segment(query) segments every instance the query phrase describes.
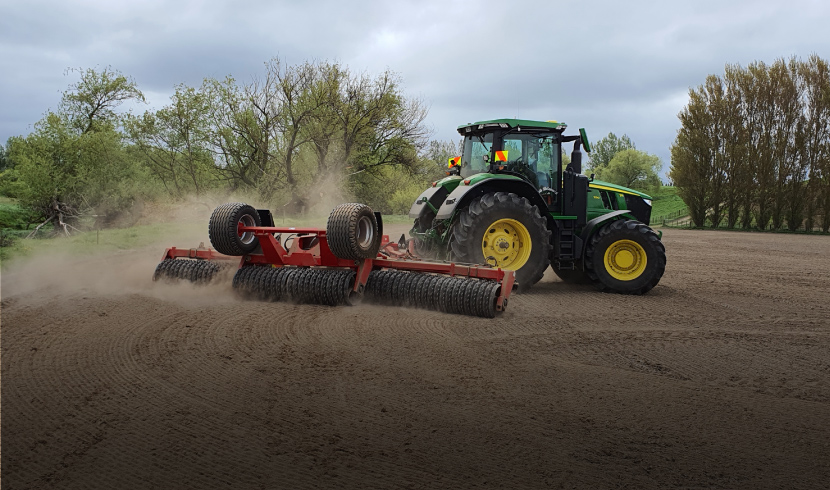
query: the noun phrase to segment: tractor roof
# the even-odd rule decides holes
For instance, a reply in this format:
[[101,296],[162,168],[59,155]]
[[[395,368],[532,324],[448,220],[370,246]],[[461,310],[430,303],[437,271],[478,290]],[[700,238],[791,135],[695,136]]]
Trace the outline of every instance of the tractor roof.
[[567,127],[566,123],[554,121],[540,121],[516,119],[495,119],[464,124],[458,127],[458,132],[462,134],[476,130],[482,130],[486,128],[493,127],[509,128],[514,129],[518,127],[530,129],[538,129],[548,131],[557,130],[562,131]]

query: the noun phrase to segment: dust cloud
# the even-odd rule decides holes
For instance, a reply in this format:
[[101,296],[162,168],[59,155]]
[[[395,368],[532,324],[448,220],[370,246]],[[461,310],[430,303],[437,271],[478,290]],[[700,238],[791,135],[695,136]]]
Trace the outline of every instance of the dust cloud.
[[230,202],[245,202],[258,209],[270,209],[276,226],[291,225],[300,221],[305,226],[325,227],[329,213],[338,204],[356,201],[344,188],[342,176],[329,175],[318,182],[301,197],[288,201],[283,197],[278,204],[266,202],[254,192],[236,192],[217,191],[199,195],[188,195],[175,200],[164,200],[144,202],[134,208],[140,213],[132,222],[137,227],[166,223],[181,224],[180,228],[150,244],[114,251],[81,253],[69,252],[62,248],[62,238],[51,239],[49,250],[21,258],[17,258],[3,265],[0,275],[0,298],[29,302],[42,301],[50,296],[81,293],[97,296],[140,294],[166,300],[199,304],[203,302],[234,301],[235,297],[230,288],[233,267],[223,273],[230,277],[218,277],[209,285],[175,284],[152,281],[153,273],[167,247],[192,248],[203,244],[209,248],[208,225],[211,214],[217,206]]
[[280,226],[287,220],[294,222],[299,219],[311,226],[325,227],[329,211],[340,203],[349,201],[349,196],[342,191],[340,180],[331,176],[324,180],[304,199],[305,205],[272,206],[250,193],[215,193],[186,196],[176,201],[159,201],[142,203],[140,216],[135,223],[137,227],[165,223],[179,223],[181,228],[146,245],[115,251],[81,253],[69,252],[62,248],[63,237],[51,239],[50,249],[22,258],[17,258],[3,265],[0,275],[0,298],[37,304],[55,296],[85,294],[101,297],[137,294],[196,306],[225,301],[238,301],[230,286],[235,264],[208,285],[195,285],[182,281],[174,283],[152,280],[155,268],[162,259],[165,249],[169,247],[189,248],[203,245],[209,247],[208,226],[210,215],[217,206],[229,202],[245,202],[259,209],[271,209],[276,226]]
[[153,280],[153,273],[166,248],[173,245],[188,246],[184,243],[160,242],[137,250],[110,252],[95,256],[78,256],[58,251],[26,258],[8,266],[2,273],[2,299],[22,302],[26,304],[42,304],[50,299],[65,296],[87,295],[102,298],[129,295],[140,295],[196,306],[237,300],[230,287],[230,278],[222,278],[208,285],[197,285],[182,281],[177,283]]

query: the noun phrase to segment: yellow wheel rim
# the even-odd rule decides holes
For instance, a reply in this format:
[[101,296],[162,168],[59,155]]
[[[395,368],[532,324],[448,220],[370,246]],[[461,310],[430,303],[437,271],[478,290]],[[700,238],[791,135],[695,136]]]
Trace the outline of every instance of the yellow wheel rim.
[[604,259],[607,272],[615,279],[623,281],[630,281],[636,279],[645,271],[647,263],[647,257],[644,248],[639,244],[630,240],[618,240],[610,245],[605,253]]
[[486,230],[482,239],[482,252],[487,263],[508,270],[518,270],[528,262],[532,246],[530,235],[527,229],[521,222],[511,219],[501,219],[491,224]]

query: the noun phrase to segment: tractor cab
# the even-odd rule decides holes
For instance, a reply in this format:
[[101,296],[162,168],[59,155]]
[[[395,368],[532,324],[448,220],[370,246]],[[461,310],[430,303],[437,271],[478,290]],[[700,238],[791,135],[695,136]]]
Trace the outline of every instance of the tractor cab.
[[[580,221],[585,221],[584,198],[575,203],[569,199],[562,199],[563,188],[568,186],[569,195],[586,195],[589,180],[581,174],[581,146],[591,149],[583,129],[577,136],[563,136],[567,124],[554,121],[545,122],[513,119],[498,119],[459,126],[458,131],[464,138],[459,174],[464,180],[480,174],[493,174],[510,175],[520,178],[533,186],[541,195],[552,212],[566,213],[581,217]],[[562,169],[562,142],[575,142],[571,162],[567,169]]]
[[[503,134],[498,137],[493,132],[465,136],[461,163],[460,175],[466,178],[481,173],[491,173],[512,174],[522,177],[538,189],[550,187],[552,180],[549,172],[559,164],[558,145],[555,134]],[[500,149],[495,151],[493,139],[500,140]]]
[[553,122],[544,123],[511,119],[486,121],[459,127],[458,131],[464,138],[460,175],[465,178],[481,173],[513,174],[523,178],[539,189],[552,186],[553,181],[551,173],[561,166],[561,134],[567,125]]

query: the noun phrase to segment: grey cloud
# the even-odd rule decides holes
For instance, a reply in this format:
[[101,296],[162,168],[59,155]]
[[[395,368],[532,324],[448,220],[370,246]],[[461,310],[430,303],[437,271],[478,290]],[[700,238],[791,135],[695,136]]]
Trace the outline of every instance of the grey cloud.
[[401,74],[408,94],[422,97],[431,107],[428,121],[438,139],[456,139],[455,126],[468,121],[517,115],[528,118],[565,120],[573,127],[584,127],[597,139],[610,131],[629,134],[641,149],[658,154],[668,165],[668,149],[679,125],[675,114],[684,106],[687,88],[701,84],[708,73],[722,73],[725,63],[770,62],[779,57],[806,56],[814,52],[827,59],[830,39],[818,36],[830,19],[830,6],[807,0],[786,2],[765,1],[730,3],[721,1],[667,2],[594,0],[580,3],[515,1],[341,2],[337,1],[167,2],[65,2],[43,1],[9,3],[0,8],[0,138],[27,133],[47,109],[56,107],[62,91],[77,78],[63,75],[66,67],[113,67],[135,78],[141,89],[154,94],[153,101],[165,100],[177,84],[199,85],[203,78],[231,75],[243,81],[261,73],[263,63],[276,55],[291,64],[313,59],[339,61],[356,72],[377,73],[388,68]]

